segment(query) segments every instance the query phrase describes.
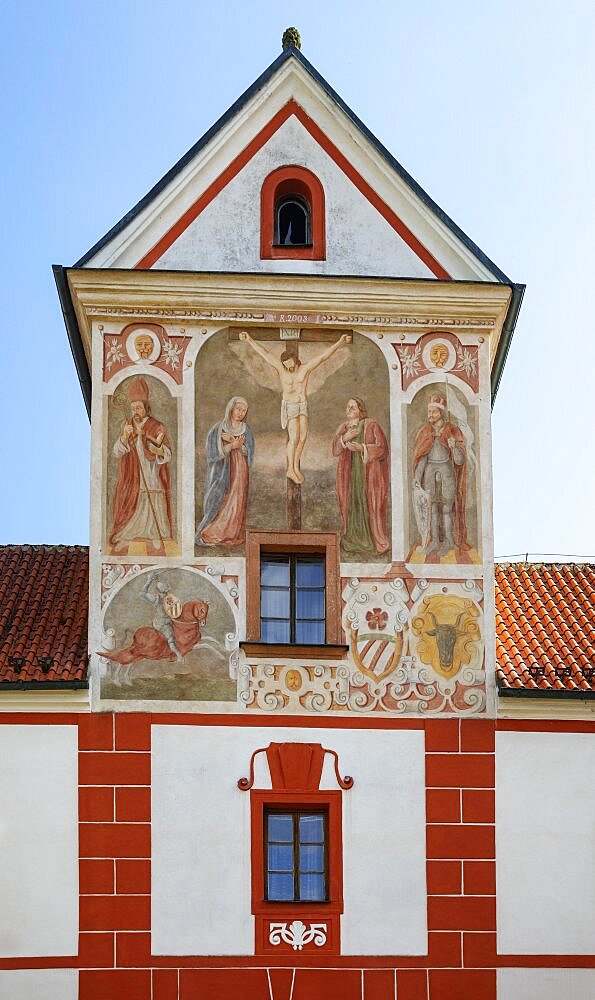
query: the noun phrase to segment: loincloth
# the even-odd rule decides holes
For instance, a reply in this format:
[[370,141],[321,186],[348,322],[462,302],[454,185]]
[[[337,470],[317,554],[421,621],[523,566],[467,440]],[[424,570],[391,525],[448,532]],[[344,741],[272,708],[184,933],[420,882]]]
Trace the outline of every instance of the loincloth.
[[307,417],[308,413],[308,406],[307,401],[299,402],[288,402],[284,399],[281,400],[281,428],[286,430],[289,420],[294,419],[302,415]]

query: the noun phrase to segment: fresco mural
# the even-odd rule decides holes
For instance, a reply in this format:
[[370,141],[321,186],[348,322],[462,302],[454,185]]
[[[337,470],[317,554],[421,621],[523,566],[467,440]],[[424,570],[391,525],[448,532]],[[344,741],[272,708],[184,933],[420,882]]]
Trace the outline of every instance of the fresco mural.
[[118,332],[105,334],[103,338],[103,378],[106,382],[125,368],[132,366],[154,366],[165,372],[178,384],[182,384],[185,353],[191,340],[184,329],[169,333],[159,323],[129,323]]
[[[399,340],[331,327],[249,326],[240,314],[235,326],[184,328],[145,321],[112,326],[103,336],[104,427],[101,441],[104,469],[100,604],[91,644],[99,682],[94,693],[99,703],[197,705],[199,711],[328,712],[411,714],[475,714],[486,709],[482,572],[470,568],[482,561],[479,428],[479,346],[448,332],[398,334]],[[349,649],[343,660],[280,658],[249,654],[239,646],[245,634],[245,545],[247,530],[337,532],[340,542],[343,641]],[[397,534],[393,549],[393,509]]]
[[209,339],[199,351],[195,365],[196,427],[195,493],[197,521],[195,553],[209,556],[243,552],[246,529],[336,531],[342,534],[342,555],[347,560],[390,561],[389,412],[388,368],[376,345],[363,335],[316,330],[310,331],[254,330],[224,330]]
[[248,404],[242,396],[233,396],[227,403],[223,419],[211,427],[207,435],[205,448],[207,466],[202,519],[197,528],[196,535],[196,545],[213,546],[219,545],[230,548],[241,546],[245,541],[246,519],[249,485],[250,470],[254,457],[254,436],[247,422]]
[[348,711],[354,713],[422,714],[427,716],[444,712],[473,714],[485,708],[487,698],[482,616],[483,592],[477,580],[443,580],[438,583],[424,578],[354,578],[344,581],[342,623],[350,654],[343,663],[257,662],[241,655],[238,670],[238,696],[248,710],[302,712]]
[[[107,601],[103,622],[103,645],[97,651],[104,665],[101,681],[101,697],[112,699],[140,699],[222,701],[236,700],[234,652],[238,644],[237,626],[232,608],[238,585],[232,581],[210,578],[207,571],[174,568],[141,570],[139,566],[125,567],[119,565],[104,571],[104,592]],[[116,589],[114,598],[109,592]]]
[[113,555],[178,555],[176,517],[176,493],[177,406],[166,387],[157,379],[147,375],[138,375],[124,380],[108,399],[107,524],[106,552]]
[[468,405],[460,391],[447,382],[431,384],[418,392],[407,409],[408,469],[411,483],[409,529],[409,553],[407,561],[413,563],[479,563],[478,485],[479,477],[477,450],[477,408]]
[[388,504],[390,473],[390,456],[386,436],[379,423],[368,416],[365,402],[359,397],[352,397],[346,404],[346,419],[337,429],[332,442],[332,452],[337,459],[336,493],[343,524],[341,547],[345,556],[374,557],[388,552],[390,544],[388,534]]

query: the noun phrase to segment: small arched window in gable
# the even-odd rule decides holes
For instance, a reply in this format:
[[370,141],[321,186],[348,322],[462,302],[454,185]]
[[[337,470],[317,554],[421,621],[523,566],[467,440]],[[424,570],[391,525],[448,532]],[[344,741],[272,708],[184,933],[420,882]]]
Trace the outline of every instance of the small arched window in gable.
[[263,184],[261,194],[261,259],[325,259],[325,208],[324,191],[318,178],[306,168],[295,166],[280,167],[267,176]]
[[311,210],[307,200],[299,195],[289,195],[278,199],[275,208],[275,246],[302,247],[311,246]]

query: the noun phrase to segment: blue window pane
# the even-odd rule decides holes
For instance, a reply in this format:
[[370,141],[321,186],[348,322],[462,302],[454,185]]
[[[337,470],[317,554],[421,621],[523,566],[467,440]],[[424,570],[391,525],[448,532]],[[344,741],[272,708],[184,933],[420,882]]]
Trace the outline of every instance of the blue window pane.
[[325,644],[325,622],[304,622],[296,621],[296,643],[302,643]]
[[290,599],[289,590],[271,590],[264,588],[261,591],[261,614],[263,617],[278,618],[289,618],[290,612]]
[[[293,844],[285,844],[281,845],[275,844],[269,844],[268,849],[268,868],[270,871],[283,872],[293,872]],[[305,870],[322,870],[319,868],[314,868],[303,866]]]
[[297,619],[304,618],[324,619],[325,615],[325,611],[324,590],[297,590]]
[[293,843],[293,819],[291,815],[273,813],[268,815],[268,840],[276,842]]
[[267,643],[290,643],[290,627],[288,621],[269,620],[261,619],[261,641]]
[[324,818],[321,814],[311,815],[300,815],[299,824],[299,839],[301,843],[311,843],[316,842],[320,843],[324,842]]
[[296,582],[298,587],[321,587],[325,585],[324,572],[324,564],[322,561],[318,562],[298,562],[296,568]]
[[300,874],[300,899],[306,901],[319,901],[325,899],[325,887],[323,874]]
[[[324,872],[324,848],[322,844],[318,845],[306,845],[302,844],[300,847],[300,863],[299,867],[301,872]],[[273,867],[271,864],[269,867]]]
[[289,561],[285,562],[279,562],[275,561],[267,562],[263,560],[261,563],[261,584],[264,586],[275,586],[288,587],[290,582],[289,565]]
[[[290,901],[294,899],[294,882],[292,874],[268,874],[268,900]],[[310,898],[318,898],[316,897],[307,897]]]

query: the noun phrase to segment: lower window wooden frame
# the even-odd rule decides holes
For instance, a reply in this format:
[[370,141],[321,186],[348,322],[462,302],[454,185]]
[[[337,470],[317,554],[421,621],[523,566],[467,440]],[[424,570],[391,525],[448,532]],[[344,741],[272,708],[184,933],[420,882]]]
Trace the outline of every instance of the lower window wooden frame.
[[[348,647],[341,643],[342,636],[340,616],[340,554],[338,533],[298,532],[275,532],[247,531],[246,544],[247,641],[241,644],[246,653],[265,656],[272,653],[283,656],[307,656],[327,658],[344,658]],[[325,644],[321,646],[292,644],[262,644],[260,633],[260,572],[261,552],[281,553],[323,554],[325,561]]]

